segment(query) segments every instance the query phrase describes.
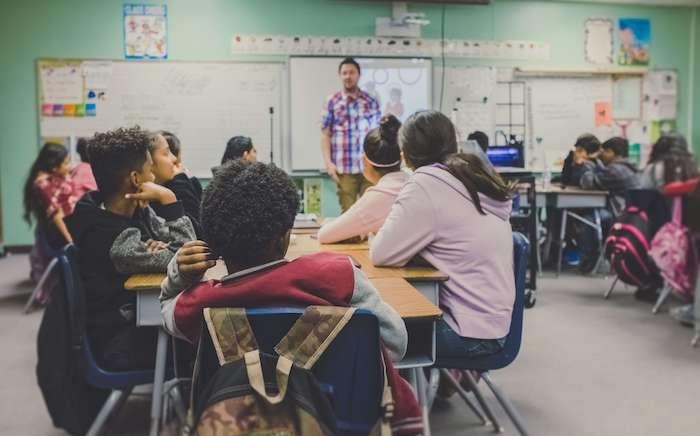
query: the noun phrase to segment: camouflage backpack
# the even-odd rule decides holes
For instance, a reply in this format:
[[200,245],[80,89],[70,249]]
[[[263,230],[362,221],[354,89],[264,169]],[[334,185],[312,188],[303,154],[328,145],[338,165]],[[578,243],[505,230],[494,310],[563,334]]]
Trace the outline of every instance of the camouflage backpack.
[[[260,351],[244,309],[222,308],[204,308],[204,318],[208,334],[203,333],[199,344],[192,383],[191,405],[186,433],[199,436],[247,435],[264,436],[317,436],[338,434],[332,405],[310,370],[353,315],[355,309],[327,306],[311,306],[306,309],[274,349],[278,357]],[[390,434],[388,423],[392,413],[391,392],[385,380],[382,403],[385,413],[371,434]],[[201,364],[203,353],[214,348],[219,366],[207,380],[201,380]]]

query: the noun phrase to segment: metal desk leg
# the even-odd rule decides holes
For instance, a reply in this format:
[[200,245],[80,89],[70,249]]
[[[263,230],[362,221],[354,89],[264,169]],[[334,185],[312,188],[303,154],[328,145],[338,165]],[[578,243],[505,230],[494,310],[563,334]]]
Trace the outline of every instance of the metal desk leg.
[[162,327],[159,327],[158,333],[156,357],[151,409],[151,421],[150,436],[158,436],[159,432],[159,425],[162,411],[163,391],[167,355],[168,335]]
[[537,207],[539,208],[535,208],[536,212],[536,236],[535,241],[531,241],[531,244],[535,244],[537,257],[537,272],[539,277],[543,276],[542,275],[542,261],[541,248],[539,245],[539,238],[541,231],[541,225],[539,213],[541,208]]
[[561,222],[560,235],[558,243],[558,251],[556,272],[557,278],[560,274],[561,270],[562,259],[566,234],[566,228],[568,213],[568,209],[563,208],[562,211],[562,217]]
[[600,267],[604,260],[604,254],[605,246],[603,241],[602,224],[599,209],[594,209],[594,213],[596,228],[595,227],[597,237],[598,239],[599,255],[596,261],[592,274],[598,274]]
[[431,436],[429,414],[428,401],[426,395],[426,382],[422,368],[413,368],[412,370],[415,381],[415,386],[418,396],[418,402],[421,410],[424,429],[423,436]]

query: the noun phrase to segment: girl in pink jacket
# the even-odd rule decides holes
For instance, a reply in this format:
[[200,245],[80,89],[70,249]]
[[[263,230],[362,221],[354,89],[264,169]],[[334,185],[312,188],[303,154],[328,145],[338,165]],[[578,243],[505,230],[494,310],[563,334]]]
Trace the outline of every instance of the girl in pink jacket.
[[402,189],[383,226],[371,243],[370,254],[375,265],[402,266],[418,254],[450,277],[440,290],[440,304],[445,315],[438,325],[437,340],[437,365],[444,358],[455,358],[495,353],[501,350],[508,334],[515,295],[513,264],[512,232],[510,222],[512,187],[475,155],[458,153],[454,126],[446,116],[436,111],[420,111],[408,118],[398,134],[406,165],[416,170]]
[[392,115],[387,115],[381,118],[379,127],[371,130],[364,139],[363,175],[373,186],[367,189],[360,199],[349,209],[339,217],[323,225],[319,231],[318,236],[319,242],[324,244],[338,242],[355,237],[363,238],[371,233],[376,233],[384,222],[395,200],[409,176],[406,172],[401,170],[401,154],[397,140],[397,134],[401,124],[399,120]]

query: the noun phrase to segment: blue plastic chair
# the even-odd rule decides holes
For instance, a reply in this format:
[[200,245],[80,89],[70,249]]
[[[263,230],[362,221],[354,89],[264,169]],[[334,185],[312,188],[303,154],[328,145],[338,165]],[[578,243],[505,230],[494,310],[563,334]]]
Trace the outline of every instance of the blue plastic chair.
[[[328,394],[335,413],[339,434],[344,435],[367,435],[380,417],[380,406],[384,376],[380,362],[381,353],[380,349],[378,321],[370,311],[357,310],[349,322],[327,349],[312,369],[323,390]],[[246,313],[260,350],[265,353],[276,355],[274,347],[288,331],[303,312],[304,308],[257,308],[247,310]],[[219,366],[218,360],[209,340],[202,343],[207,345],[205,353],[199,357],[201,388],[205,386]],[[192,386],[195,391],[200,387]]]
[[86,434],[90,436],[95,436],[99,434],[108,418],[114,413],[125,403],[134,387],[152,383],[154,379],[154,370],[129,371],[117,372],[105,370],[99,366],[92,353],[89,342],[85,333],[84,312],[84,295],[78,267],[76,259],[77,249],[74,245],[68,245],[60,251],[57,257],[62,279],[66,291],[70,314],[69,321],[69,326],[72,332],[73,342],[72,347],[76,358],[80,360],[86,380],[91,385],[97,388],[108,389],[112,391]]
[[[514,361],[520,350],[522,335],[526,274],[528,264],[529,242],[523,234],[513,231],[513,249],[515,284],[515,300],[513,308],[509,333],[503,348],[500,352],[494,354],[469,358],[443,358],[437,357],[436,367],[441,369],[441,374],[445,376],[467,402],[466,393],[459,385],[444,369],[458,369],[478,371],[521,435],[525,436],[529,434],[516,411],[505,396],[489,377],[488,371],[504,368]],[[500,431],[501,427],[495,417],[486,404],[474,380],[468,375],[467,380],[477,400],[496,429]]]

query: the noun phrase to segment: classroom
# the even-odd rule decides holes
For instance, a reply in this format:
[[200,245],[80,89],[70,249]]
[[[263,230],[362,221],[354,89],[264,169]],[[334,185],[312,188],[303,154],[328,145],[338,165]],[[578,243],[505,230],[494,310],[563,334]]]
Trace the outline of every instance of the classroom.
[[700,434],[697,407],[700,385],[700,132],[700,0],[148,0],[41,0],[3,3],[0,139],[0,351],[0,434],[36,436],[85,435],[354,435],[687,436]]

